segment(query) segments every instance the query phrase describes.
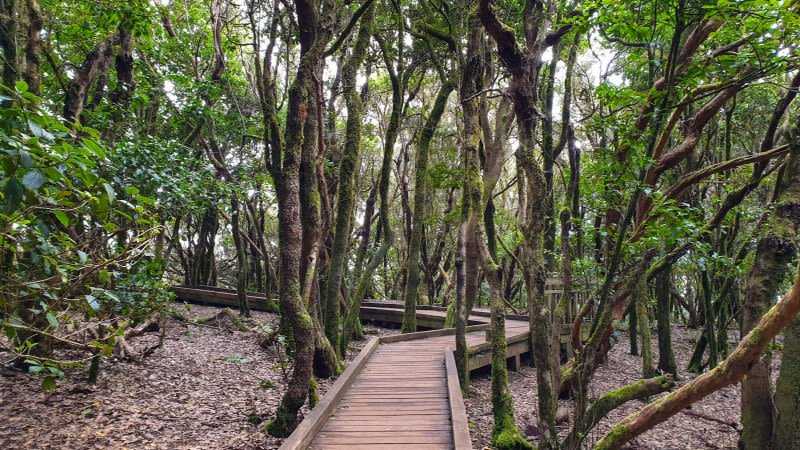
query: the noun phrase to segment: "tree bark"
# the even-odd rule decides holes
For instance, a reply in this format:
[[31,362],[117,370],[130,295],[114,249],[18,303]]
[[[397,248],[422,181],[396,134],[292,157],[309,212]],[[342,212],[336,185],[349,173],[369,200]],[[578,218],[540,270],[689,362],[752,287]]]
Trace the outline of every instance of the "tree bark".
[[406,281],[404,289],[404,316],[401,331],[407,333],[416,331],[416,305],[420,280],[421,262],[420,257],[425,220],[424,214],[427,201],[428,168],[430,147],[435,131],[444,113],[449,95],[455,89],[455,85],[452,81],[443,79],[432,108],[424,126],[418,142],[415,169],[414,201],[413,222],[406,269]]
[[36,95],[40,95],[41,75],[41,60],[40,55],[42,48],[42,44],[41,33],[44,23],[37,0],[26,0],[26,6],[29,25],[28,25],[26,46],[25,47],[25,66],[23,78],[28,85],[28,91]]
[[797,446],[800,435],[800,319],[796,318],[784,331],[784,343],[780,374],[777,381],[774,400],[776,413],[774,422],[773,449],[789,449]]
[[[747,333],[754,329],[773,302],[779,288],[787,273],[786,267],[797,255],[797,232],[800,222],[800,132],[796,127],[788,136],[791,145],[782,180],[779,180],[775,208],[772,216],[762,230],[757,244],[754,263],[745,283],[745,297],[743,307],[743,333]],[[771,443],[773,424],[773,415],[772,386],[769,361],[762,360],[756,362],[750,369],[742,382],[742,422],[743,426],[742,443],[745,449],[755,449]]]
[[671,269],[667,269],[658,275],[655,280],[654,296],[656,305],[657,327],[659,353],[658,370],[663,373],[670,374],[674,377],[677,377],[677,370],[672,343],[671,328],[671,304],[670,300],[671,284]]
[[371,3],[361,17],[359,31],[350,56],[344,63],[342,75],[342,92],[346,102],[348,113],[346,128],[346,139],[339,167],[339,175],[336,220],[331,258],[326,279],[323,300],[325,307],[325,334],[335,349],[343,354],[344,350],[341,346],[339,289],[348,253],[352,223],[355,191],[354,182],[358,169],[361,140],[362,118],[362,105],[356,89],[356,75],[365,58],[372,33],[374,3]]

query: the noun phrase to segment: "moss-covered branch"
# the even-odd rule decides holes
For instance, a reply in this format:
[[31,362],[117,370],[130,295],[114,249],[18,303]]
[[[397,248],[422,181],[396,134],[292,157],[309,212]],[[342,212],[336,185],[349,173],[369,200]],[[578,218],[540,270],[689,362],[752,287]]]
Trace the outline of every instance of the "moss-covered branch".
[[796,276],[794,284],[791,289],[761,320],[758,324],[740,343],[736,350],[714,369],[703,374],[674,392],[650,404],[642,410],[627,417],[611,429],[596,445],[595,449],[602,450],[619,449],[627,442],[668,419],[690,405],[700,400],[724,387],[740,381],[754,364],[760,360],[761,355],[771,340],[787,326],[800,312],[800,277]]
[[564,448],[568,449],[579,448],[583,437],[613,410],[630,401],[643,399],[661,393],[674,387],[675,383],[672,378],[663,375],[647,379],[643,379],[605,394],[594,402],[583,416],[580,427],[574,425],[565,439]]

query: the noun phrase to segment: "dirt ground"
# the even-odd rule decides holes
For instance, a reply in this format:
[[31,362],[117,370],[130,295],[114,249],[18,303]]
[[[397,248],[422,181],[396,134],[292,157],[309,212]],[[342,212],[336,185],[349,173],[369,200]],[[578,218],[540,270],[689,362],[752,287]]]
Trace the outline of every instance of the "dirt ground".
[[[736,449],[741,426],[739,414],[740,408],[740,390],[737,384],[721,390],[693,405],[691,409],[677,415],[633,440],[625,449],[669,450],[678,449]],[[623,333],[618,344],[610,352],[608,361],[600,367],[590,387],[589,398],[596,398],[604,393],[641,379],[642,361],[640,357],[630,355],[628,333]],[[486,372],[473,377],[469,397],[465,399],[474,448],[483,448],[490,446],[492,427],[491,401],[490,394],[491,378]],[[525,366],[519,372],[509,371],[509,379],[514,399],[517,425],[530,442],[536,442],[538,434],[536,423],[537,413],[536,376],[535,369]],[[684,371],[700,331],[675,326],[673,330],[673,344],[680,377],[679,385],[691,380],[695,375]],[[632,401],[612,412],[587,437],[586,442],[589,449],[618,421],[642,408],[645,403]],[[559,410],[571,412],[572,402],[567,400],[559,400]],[[773,356],[773,375],[778,376],[780,353]],[[658,361],[657,336],[653,332],[654,361]],[[566,435],[568,424],[560,424],[559,430],[562,437]],[[737,336],[731,335],[731,349],[735,348]],[[698,417],[694,414],[714,418],[724,423]]]
[[[256,420],[268,420],[274,413],[285,389],[283,357],[274,348],[262,349],[252,334],[243,333],[221,323],[198,326],[172,320],[168,324],[164,346],[142,362],[105,361],[97,385],[87,384],[84,372],[70,373],[54,393],[42,393],[35,377],[0,366],[0,449],[271,449],[279,446],[281,441],[266,434]],[[629,448],[644,449],[682,449],[735,448],[739,429],[739,389],[733,385],[709,397],[692,407],[692,411],[722,420],[730,426],[682,413],[635,440]],[[629,355],[627,337],[623,335],[620,342],[611,352],[609,361],[599,370],[591,387],[590,398],[641,378],[641,358]],[[489,445],[492,425],[489,375],[474,374],[470,397],[465,398],[474,446],[480,449]],[[535,370],[525,366],[521,371],[509,373],[517,414],[517,423],[531,441],[535,441],[536,393]],[[680,369],[685,368],[697,331],[676,327],[674,333],[675,352]],[[587,438],[588,443],[594,443],[618,420],[640,408],[642,402],[631,402],[611,414]],[[199,306],[180,307],[184,315],[193,318],[211,317],[218,312],[218,308]],[[253,318],[274,328],[278,319],[274,314],[255,312]],[[133,346],[143,348],[154,343],[157,336],[147,335],[132,341]],[[369,335],[387,335],[398,331],[366,326]],[[364,343],[353,343],[347,359],[353,358]],[[320,396],[331,386],[332,380],[320,380]],[[570,409],[570,401],[560,401],[560,408]],[[682,383],[693,376],[681,371]],[[565,434],[566,424],[559,429]]]
[[[164,347],[141,362],[105,361],[95,386],[86,383],[85,372],[70,373],[52,394],[40,392],[40,379],[0,366],[0,449],[276,449],[281,441],[266,434],[262,425],[251,423],[251,418],[269,420],[273,415],[285,390],[282,361],[286,359],[273,348],[266,350],[259,346],[254,335],[237,331],[223,325],[196,326],[173,320],[168,323]],[[210,317],[218,312],[219,308],[193,305],[179,308],[185,316],[196,318]],[[253,318],[275,329],[279,320],[275,314],[253,312]],[[132,341],[133,347],[144,347],[155,342],[157,336],[143,336]],[[356,342],[348,353],[348,361],[357,354],[364,342]],[[396,331],[365,327],[368,334],[389,334]],[[332,380],[320,380],[320,396],[332,385]]]

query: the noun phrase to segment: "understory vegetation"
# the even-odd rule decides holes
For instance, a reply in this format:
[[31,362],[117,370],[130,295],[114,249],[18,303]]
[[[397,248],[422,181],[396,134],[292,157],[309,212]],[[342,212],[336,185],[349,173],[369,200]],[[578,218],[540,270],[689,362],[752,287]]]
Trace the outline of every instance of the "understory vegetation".
[[[140,361],[163,349],[167,320],[203,325],[176,307],[173,285],[225,287],[235,290],[237,313],[224,313],[232,327],[286,357],[280,404],[260,428],[274,437],[288,437],[300,421],[302,408],[318,401],[318,382],[338,376],[352,343],[365,337],[359,312],[364,300],[395,301],[403,304],[402,332],[416,332],[419,305],[447,307],[462,390],[470,386],[465,328],[471,311],[490,310],[492,442],[497,449],[580,449],[599,422],[626,403],[640,400],[643,406],[590,444],[599,449],[617,449],[712,393],[738,383],[741,393],[739,446],[747,450],[793,448],[800,437],[800,278],[797,247],[800,222],[800,56],[800,3],[796,0],[129,0],[0,0],[0,364],[41,380],[41,390],[56,391],[66,377],[85,377],[91,384],[111,361]],[[506,365],[505,314],[527,315],[536,381],[535,442],[519,430]],[[632,354],[641,356],[641,380],[590,396],[590,384],[624,332]],[[675,324],[698,330],[686,368],[677,366],[672,334]],[[258,297],[281,317],[274,328],[249,317]],[[559,398],[571,398],[567,433],[559,432]],[[160,337],[143,348],[130,343],[147,332]],[[772,358],[782,361],[775,375]]]

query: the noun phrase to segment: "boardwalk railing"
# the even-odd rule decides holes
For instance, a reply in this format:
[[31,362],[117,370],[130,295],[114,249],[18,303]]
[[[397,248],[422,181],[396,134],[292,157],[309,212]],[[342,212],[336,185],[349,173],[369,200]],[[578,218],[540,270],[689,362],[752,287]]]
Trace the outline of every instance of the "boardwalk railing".
[[445,351],[445,362],[447,378],[448,392],[448,400],[450,408],[454,449],[468,449],[472,447],[465,405],[461,393],[457,367],[454,356],[454,350],[448,347]]

